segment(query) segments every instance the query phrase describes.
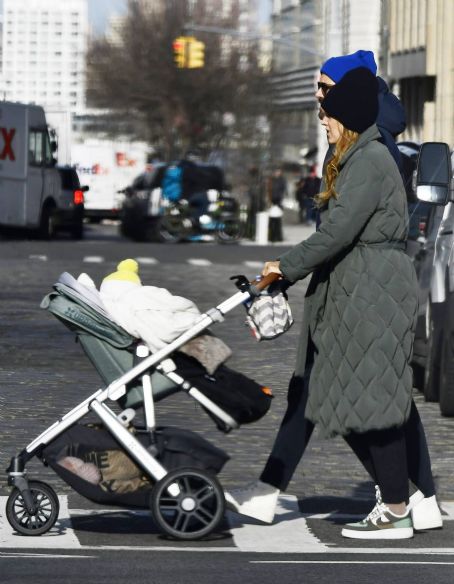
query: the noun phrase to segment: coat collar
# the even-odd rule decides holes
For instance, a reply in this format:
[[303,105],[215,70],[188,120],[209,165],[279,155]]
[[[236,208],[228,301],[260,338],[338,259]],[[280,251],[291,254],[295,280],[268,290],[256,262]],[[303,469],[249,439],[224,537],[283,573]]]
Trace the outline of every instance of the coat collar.
[[367,143],[380,138],[381,135],[376,124],[374,124],[360,134],[359,138],[352,148],[347,151],[340,161],[340,167],[344,166],[345,164],[356,151],[364,147]]

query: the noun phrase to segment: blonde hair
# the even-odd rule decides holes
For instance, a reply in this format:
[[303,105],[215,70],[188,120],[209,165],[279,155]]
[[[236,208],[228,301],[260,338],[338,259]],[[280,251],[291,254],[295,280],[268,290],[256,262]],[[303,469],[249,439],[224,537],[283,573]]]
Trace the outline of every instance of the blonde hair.
[[334,189],[336,180],[339,173],[339,165],[340,161],[347,151],[355,144],[359,137],[359,133],[348,129],[340,125],[342,129],[341,136],[336,144],[333,157],[329,161],[326,166],[324,180],[325,180],[326,190],[320,193],[314,197],[315,202],[317,207],[323,207],[333,196],[337,198],[337,194]]

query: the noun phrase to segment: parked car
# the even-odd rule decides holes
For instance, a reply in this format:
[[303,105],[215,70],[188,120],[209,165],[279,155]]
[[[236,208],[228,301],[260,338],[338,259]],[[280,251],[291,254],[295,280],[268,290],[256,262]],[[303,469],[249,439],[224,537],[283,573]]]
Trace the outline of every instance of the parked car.
[[454,163],[454,154],[449,154],[449,146],[438,143],[428,143],[423,145],[419,156],[416,183],[416,193],[419,200],[431,206],[425,227],[419,238],[420,250],[413,256],[420,286],[420,302],[414,348],[413,364],[415,375],[415,385],[422,391],[427,401],[439,401],[441,413],[447,416],[454,416],[454,197],[452,168]]
[[69,231],[74,240],[83,238],[83,234],[84,226],[83,222],[84,218],[84,193],[89,190],[89,186],[81,186],[77,172],[75,168],[71,166],[57,166],[61,182],[61,189],[59,195],[60,204],[53,217],[54,221],[54,232],[61,231]]
[[431,204],[417,199],[413,182],[413,176],[416,169],[420,147],[419,143],[407,141],[403,141],[396,144],[401,154],[403,170],[403,176],[407,197],[409,220],[409,227],[407,253],[413,258],[420,250],[420,243],[418,241],[425,232],[430,211],[433,207]]

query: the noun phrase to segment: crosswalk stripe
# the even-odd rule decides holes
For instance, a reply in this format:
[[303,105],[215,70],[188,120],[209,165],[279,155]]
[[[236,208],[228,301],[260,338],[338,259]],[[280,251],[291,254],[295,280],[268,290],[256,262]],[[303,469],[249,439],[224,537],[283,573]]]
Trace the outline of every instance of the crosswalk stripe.
[[243,264],[244,265],[247,267],[252,268],[261,268],[264,266],[264,262],[258,261],[244,261]]
[[227,517],[231,527],[230,531],[233,537],[235,545],[242,551],[277,553],[290,553],[294,552],[303,553],[316,553],[325,552],[327,548],[309,529],[306,521],[300,514],[297,497],[286,495],[279,497],[274,524],[266,526],[266,534],[263,525],[244,523],[239,516],[228,512]]
[[104,262],[104,258],[101,256],[86,256],[83,258],[83,262],[88,263],[100,263]]
[[397,560],[399,561],[381,560],[377,561],[365,560],[333,560],[327,559],[325,560],[251,560],[250,563],[257,564],[326,564],[330,565],[337,564],[375,564],[385,565],[387,564],[394,565],[454,565],[454,562],[424,561],[405,561]]
[[209,260],[201,258],[191,258],[186,261],[191,265],[203,267],[204,266],[208,266],[212,265],[212,262]]
[[89,555],[61,554],[32,553],[30,552],[0,552],[0,558],[35,558],[49,558],[56,559],[54,558],[63,559],[89,559],[94,558],[97,556]]
[[153,265],[159,263],[157,259],[152,257],[137,257],[135,258],[138,263],[142,265]]
[[[213,262],[204,258],[191,258],[186,261],[191,265],[202,267],[208,267],[214,264]],[[141,265],[155,265],[163,262],[157,258],[151,257],[135,257],[136,261]],[[263,267],[263,262],[261,261],[248,260],[241,262],[245,267],[256,270]],[[86,256],[82,258],[84,263],[102,263],[106,261],[103,256]],[[43,261],[43,262],[48,261],[48,257],[44,255],[33,254],[28,256],[30,260]]]
[[33,255],[29,255],[29,259],[33,260],[46,261],[48,260],[48,257],[45,255],[41,255],[31,254]]

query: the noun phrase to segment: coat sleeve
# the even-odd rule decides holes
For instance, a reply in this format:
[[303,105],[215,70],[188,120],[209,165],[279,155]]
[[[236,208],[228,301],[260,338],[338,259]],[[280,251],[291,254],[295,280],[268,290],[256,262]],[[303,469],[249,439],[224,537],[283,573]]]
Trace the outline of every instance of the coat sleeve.
[[359,156],[350,166],[344,183],[327,217],[320,225],[319,230],[284,254],[280,258],[280,268],[285,278],[292,282],[301,279],[337,255],[350,245],[361,232],[377,208],[381,195],[383,178],[375,165],[370,161]]

